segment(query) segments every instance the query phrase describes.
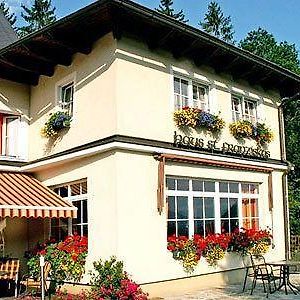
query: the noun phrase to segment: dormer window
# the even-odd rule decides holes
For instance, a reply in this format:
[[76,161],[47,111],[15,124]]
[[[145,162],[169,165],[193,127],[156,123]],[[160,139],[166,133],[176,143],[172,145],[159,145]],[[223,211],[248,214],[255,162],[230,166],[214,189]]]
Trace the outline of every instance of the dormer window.
[[254,124],[257,120],[257,102],[247,98],[241,96],[237,96],[233,95],[232,98],[232,118],[234,122],[238,121],[239,120],[246,120]]
[[59,105],[62,110],[66,112],[71,116],[73,116],[73,112],[74,88],[74,83],[73,81],[69,83],[60,87],[60,94]]
[[208,109],[208,90],[209,90],[208,86],[203,85],[189,79],[182,78],[175,75],[174,80],[174,102],[175,110],[181,109],[184,107],[189,107],[196,108],[207,111]]

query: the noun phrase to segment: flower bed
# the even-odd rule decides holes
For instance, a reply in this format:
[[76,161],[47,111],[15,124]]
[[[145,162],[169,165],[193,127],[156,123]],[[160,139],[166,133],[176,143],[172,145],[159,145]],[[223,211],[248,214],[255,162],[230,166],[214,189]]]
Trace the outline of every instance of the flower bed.
[[239,120],[229,125],[230,132],[235,138],[240,139],[248,138],[249,139],[255,139],[258,145],[264,145],[269,143],[274,139],[274,135],[270,128],[267,127],[265,123],[256,123],[256,125],[255,125],[250,122],[246,120]]
[[49,119],[45,124],[41,131],[42,135],[46,137],[51,137],[56,135],[62,130],[70,127],[72,119],[68,114],[62,111],[59,111],[52,114],[50,114],[50,118]]
[[185,272],[192,273],[198,264],[202,255],[204,257],[210,266],[216,266],[219,260],[223,259],[227,251],[228,252],[234,252],[244,256],[249,253],[255,255],[263,255],[268,251],[271,244],[272,237],[269,231],[267,230],[241,229],[240,231],[236,231],[231,234],[217,234],[209,235],[205,238],[199,235],[195,235],[190,239],[184,236],[169,236],[167,248],[173,254],[173,258],[181,262]]
[[217,115],[212,114],[201,110],[196,108],[185,107],[181,109],[174,112],[174,119],[176,126],[180,128],[189,127],[197,129],[204,129],[214,133],[220,132],[225,126],[224,120]]

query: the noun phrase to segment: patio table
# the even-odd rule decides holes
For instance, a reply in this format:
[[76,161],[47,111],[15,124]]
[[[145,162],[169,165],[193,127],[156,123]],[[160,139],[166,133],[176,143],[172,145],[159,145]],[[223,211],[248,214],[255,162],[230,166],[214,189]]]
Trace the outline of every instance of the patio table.
[[290,282],[290,267],[296,266],[300,266],[300,262],[294,261],[290,261],[286,260],[288,261],[272,262],[267,264],[269,265],[280,268],[280,280],[279,285],[276,290],[278,291],[282,289],[283,287],[285,290],[285,294],[287,295],[288,293],[287,291],[289,287],[291,291],[296,295],[297,295],[297,292],[300,292],[300,289]]

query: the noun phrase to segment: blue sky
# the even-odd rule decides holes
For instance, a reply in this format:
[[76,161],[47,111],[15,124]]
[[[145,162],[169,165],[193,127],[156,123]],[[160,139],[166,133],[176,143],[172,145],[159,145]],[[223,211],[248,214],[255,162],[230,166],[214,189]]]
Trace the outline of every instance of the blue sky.
[[[300,47],[300,31],[298,23],[299,22],[300,4],[299,0],[217,0],[226,15],[231,15],[236,34],[234,38],[238,41],[244,37],[250,31],[260,26],[266,29],[270,32],[274,34],[278,41],[285,40],[291,43],[296,43],[298,50]],[[196,26],[201,18],[202,20],[206,11],[209,0],[173,0],[175,9],[183,9],[192,26]],[[57,14],[60,18],[76,10],[93,2],[93,0],[51,0],[57,9]],[[31,0],[6,0],[17,13],[19,12],[20,2],[28,4]],[[151,8],[157,7],[160,1],[158,0],[136,0],[136,2]]]

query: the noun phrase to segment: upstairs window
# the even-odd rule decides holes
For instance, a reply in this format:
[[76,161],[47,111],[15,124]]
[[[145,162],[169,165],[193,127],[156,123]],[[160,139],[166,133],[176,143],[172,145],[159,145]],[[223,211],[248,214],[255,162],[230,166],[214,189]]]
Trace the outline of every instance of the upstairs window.
[[208,87],[188,79],[178,77],[174,77],[174,102],[175,110],[181,109],[184,107],[188,107],[197,108],[203,110],[208,110]]
[[254,124],[257,120],[257,103],[254,101],[246,98],[233,95],[232,98],[232,119],[234,122],[240,120],[246,120]]
[[73,81],[69,83],[60,87],[59,104],[60,108],[66,112],[71,116],[73,116],[73,112],[74,90],[74,83]]
[[4,114],[0,114],[0,153],[2,156],[13,157],[18,157],[19,132],[20,128],[20,118],[19,116]]

